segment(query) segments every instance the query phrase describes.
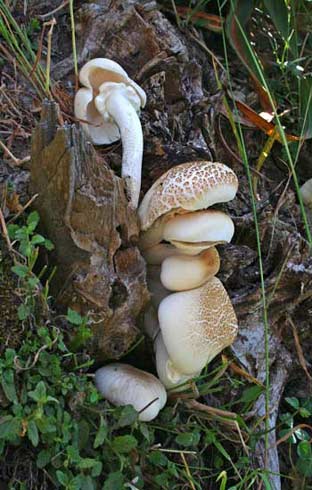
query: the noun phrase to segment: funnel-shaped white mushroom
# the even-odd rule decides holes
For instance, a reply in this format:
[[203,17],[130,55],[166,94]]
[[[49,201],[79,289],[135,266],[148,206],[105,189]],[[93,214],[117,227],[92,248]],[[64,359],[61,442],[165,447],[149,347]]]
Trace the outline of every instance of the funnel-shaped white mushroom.
[[96,386],[103,396],[113,404],[117,406],[132,405],[139,413],[139,420],[144,421],[149,421],[154,419],[165,405],[167,400],[166,392],[164,387],[158,379],[153,375],[126,364],[114,363],[101,368],[96,371],[95,376]]
[[150,228],[141,234],[140,239],[140,246],[144,249],[155,245],[163,240],[169,241],[188,242],[194,243],[197,242],[209,242],[212,244],[226,242],[230,242],[234,233],[234,224],[230,217],[226,214],[220,211],[208,209],[208,210],[177,215],[167,221],[165,217],[159,219],[157,225]]
[[[172,389],[199,375],[200,371],[193,374],[183,374],[176,369],[169,357],[168,352],[164,343],[161,333],[159,333],[156,338],[154,343],[154,347],[156,359],[156,367],[158,376],[160,380],[167,389]],[[179,391],[188,387],[185,385],[171,391]]]
[[220,266],[220,260],[219,255],[215,247],[213,247],[196,256],[178,255],[166,258],[161,265],[161,271],[160,278],[161,282],[165,288],[171,291],[183,291],[197,288],[203,284],[209,279],[218,273]]
[[133,81],[129,78],[127,74],[116,62],[103,58],[97,58],[86,63],[80,71],[80,82],[85,88],[80,88],[75,97],[75,116],[81,120],[82,126],[94,144],[109,144],[121,138],[123,147],[122,164],[122,176],[125,180],[131,204],[137,208],[141,184],[141,173],[143,149],[143,139],[141,125],[138,115],[140,107],[144,107],[146,100],[145,92]]
[[172,214],[178,213],[182,210],[193,211],[205,209],[217,203],[227,202],[235,197],[238,186],[238,181],[234,172],[227,166],[221,163],[215,163],[204,161],[195,161],[173,167],[156,181],[145,195],[138,210],[141,223],[141,230],[148,230],[158,218],[169,213]]
[[190,374],[199,371],[223,349],[228,346],[234,341],[237,331],[237,319],[229,297],[220,280],[214,277],[198,288],[172,294],[163,299],[159,306],[158,313],[159,323],[164,342],[170,358],[176,369],[181,373]]

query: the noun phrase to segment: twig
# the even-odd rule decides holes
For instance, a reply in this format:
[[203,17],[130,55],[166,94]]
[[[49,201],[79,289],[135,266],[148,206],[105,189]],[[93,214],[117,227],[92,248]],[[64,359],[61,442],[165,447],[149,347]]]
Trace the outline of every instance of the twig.
[[6,224],[2,211],[1,207],[0,210],[0,221],[2,230],[5,240],[6,240],[9,251],[11,251],[12,250],[12,246],[8,233]]
[[8,223],[9,224],[13,222],[29,207],[38,196],[40,194],[35,194],[23,207],[20,211],[9,220]]
[[48,21],[47,25],[50,25],[50,29],[49,29],[47,37],[48,41],[47,52],[47,61],[46,74],[45,89],[47,93],[51,96],[50,89],[50,80],[51,60],[52,40],[53,29],[56,24],[56,19],[54,17],[49,23]]
[[38,17],[40,20],[44,20],[48,17],[53,15],[65,7],[69,2],[69,0],[64,0],[60,5],[51,11],[46,13],[46,14],[39,15]]
[[185,467],[186,472],[190,486],[192,490],[196,490],[195,486],[194,485],[192,476],[186,459],[184,453],[185,452],[180,452],[183,463]]
[[19,166],[26,162],[30,160],[30,156],[28,156],[21,160],[21,159],[16,158],[13,154],[1,140],[0,141],[0,145],[4,151],[13,161],[15,166]]
[[297,328],[292,319],[289,315],[288,320],[292,328],[292,330],[295,342],[295,345],[300,364],[306,375],[310,381],[312,381],[312,377],[308,370],[306,361],[304,356],[299,337],[298,333]]
[[34,357],[33,361],[30,366],[22,367],[20,364],[17,356],[14,357],[14,364],[16,368],[20,371],[26,371],[31,369],[35,366],[38,361],[40,355],[42,351],[47,350],[45,349],[50,348],[57,342],[58,338],[58,335],[59,331],[58,331],[55,338],[51,343],[52,344],[46,344],[40,347],[40,348],[36,353]]
[[79,87],[78,70],[77,52],[76,48],[75,27],[75,22],[73,6],[73,0],[69,0],[69,4],[70,16],[71,24],[72,44],[72,48],[74,65],[75,79],[75,90],[77,91]]

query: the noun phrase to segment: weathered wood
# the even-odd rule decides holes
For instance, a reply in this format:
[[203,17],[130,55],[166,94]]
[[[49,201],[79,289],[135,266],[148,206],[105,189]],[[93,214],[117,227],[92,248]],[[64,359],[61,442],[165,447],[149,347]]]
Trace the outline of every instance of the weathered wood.
[[136,214],[129,206],[125,195],[123,181],[114,174],[85,138],[81,130],[77,127],[67,125],[57,128],[57,106],[54,102],[46,101],[43,106],[42,118],[33,135],[32,146],[31,179],[32,191],[39,194],[34,205],[39,212],[48,237],[54,242],[56,253],[57,273],[54,283],[55,295],[59,304],[70,307],[89,317],[94,334],[90,348],[92,354],[99,360],[110,358],[116,359],[125,353],[138,334],[135,320],[149,298],[145,280],[145,264],[136,246],[138,234],[138,224]]

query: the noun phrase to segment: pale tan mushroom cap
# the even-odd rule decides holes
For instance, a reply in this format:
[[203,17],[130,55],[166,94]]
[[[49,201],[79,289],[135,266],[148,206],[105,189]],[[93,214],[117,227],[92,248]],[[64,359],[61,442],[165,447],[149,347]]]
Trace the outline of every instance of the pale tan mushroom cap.
[[312,208],[312,179],[308,179],[301,187],[300,190],[303,202],[306,206]]
[[171,291],[184,291],[199,287],[212,277],[218,273],[220,266],[220,260],[218,252],[215,247],[212,247],[199,255],[194,256],[178,255],[166,258],[162,263],[160,277],[161,282],[165,288]]
[[[180,391],[185,389],[189,386],[183,383],[199,375],[199,372],[189,375],[183,374],[178,371],[175,367],[170,359],[162,337],[161,333],[159,333],[156,338],[154,342],[154,346],[156,361],[156,367],[158,376],[160,380],[167,389],[171,389],[171,391]],[[182,384],[184,385],[176,389],[176,387]]]
[[102,84],[107,82],[124,83],[133,87],[138,94],[141,100],[141,106],[144,107],[146,100],[146,95],[143,89],[131,79],[123,68],[117,63],[112,60],[104,58],[96,58],[87,62],[81,69],[79,75],[80,83],[86,87],[93,90],[95,96],[97,95]]
[[[118,363],[113,363],[97,370],[95,374],[95,382],[98,389],[106,399],[116,406],[132,405],[140,413],[139,420],[145,421],[149,421],[155,418],[166,403],[167,399],[165,388],[157,378],[151,374],[138,369],[130,365]],[[147,407],[150,402],[152,404]]]
[[234,198],[238,187],[238,181],[234,172],[228,167],[222,163],[202,161],[195,161],[176,166],[172,168],[159,178],[152,186],[143,198],[138,211],[142,230],[146,230],[161,216],[175,209],[183,209],[191,211],[204,209],[217,203],[226,202]]
[[177,370],[185,374],[190,374],[199,371],[220,352],[234,341],[238,329],[236,316],[228,294],[219,279],[214,277],[200,287],[192,290],[175,293],[168,296],[160,303],[158,311],[159,322],[164,342],[170,358]]

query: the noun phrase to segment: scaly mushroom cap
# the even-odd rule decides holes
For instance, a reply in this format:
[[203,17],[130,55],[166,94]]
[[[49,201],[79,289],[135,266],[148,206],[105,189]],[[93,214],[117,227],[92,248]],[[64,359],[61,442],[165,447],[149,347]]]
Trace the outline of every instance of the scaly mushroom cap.
[[144,421],[149,421],[155,418],[166,403],[167,399],[165,388],[157,378],[151,374],[126,364],[114,363],[98,369],[95,374],[95,382],[98,389],[105,398],[113,404],[117,406],[132,405],[139,413],[139,420]]
[[166,258],[161,265],[161,271],[160,278],[161,282],[165,288],[171,291],[183,291],[197,288],[203,284],[218,273],[220,266],[220,259],[216,248],[213,247],[196,256],[178,255]]
[[226,202],[234,198],[238,187],[238,181],[234,172],[228,167],[222,163],[202,161],[195,161],[176,166],[172,168],[164,174],[153,184],[144,197],[141,203],[138,211],[142,230],[147,230],[161,216],[172,211],[181,209],[191,211],[204,209],[217,203]]
[[199,371],[220,352],[234,341],[238,329],[236,316],[228,294],[219,279],[213,277],[201,287],[188,291],[171,294],[161,301],[158,311],[159,323],[164,342],[171,360],[177,370],[184,374],[190,374]]
[[[167,389],[172,389],[199,375],[199,372],[189,375],[191,374],[186,375],[179,372],[175,367],[170,359],[165,345],[162,336],[160,332],[156,338],[154,342],[154,346],[156,361],[156,367],[158,376],[160,380]],[[188,386],[186,385],[171,391],[180,391],[185,389]]]

